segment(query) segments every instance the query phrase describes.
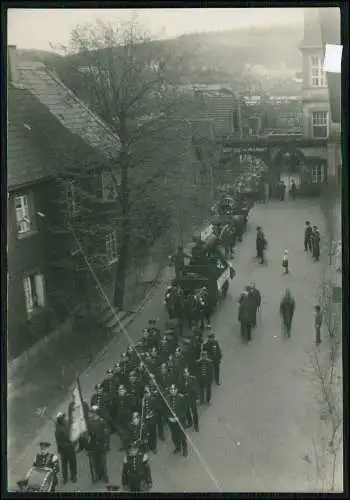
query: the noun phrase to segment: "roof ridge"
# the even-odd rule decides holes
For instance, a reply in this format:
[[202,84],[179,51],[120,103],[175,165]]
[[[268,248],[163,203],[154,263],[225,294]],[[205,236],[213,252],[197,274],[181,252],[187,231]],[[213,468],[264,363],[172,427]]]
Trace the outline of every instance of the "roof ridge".
[[49,68],[45,66],[44,68],[47,74],[53,78],[76,102],[80,105],[105,129],[113,136],[118,139],[118,142],[120,142],[119,136],[97,115],[70,89],[65,85],[53,69]]

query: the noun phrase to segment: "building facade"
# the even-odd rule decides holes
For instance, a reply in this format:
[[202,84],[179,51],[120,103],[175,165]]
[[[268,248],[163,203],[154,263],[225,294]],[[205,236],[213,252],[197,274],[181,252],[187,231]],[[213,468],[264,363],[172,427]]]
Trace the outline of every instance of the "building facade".
[[317,8],[307,8],[304,12],[304,34],[303,39],[299,47],[302,55],[302,79],[303,79],[302,90],[303,134],[305,138],[321,140],[325,141],[323,146],[304,148],[303,152],[305,159],[304,167],[310,172],[309,180],[313,185],[322,184],[327,181],[328,175],[328,150],[327,146],[330,133],[330,108],[326,74],[323,70],[324,56],[319,18],[319,13]]
[[[75,307],[86,300],[86,268],[78,255],[73,235],[67,228],[67,219],[80,239],[81,231],[87,223],[94,234],[90,249],[81,238],[84,251],[92,257],[102,283],[112,282],[114,266],[118,259],[118,245],[115,221],[119,215],[116,202],[116,193],[108,175],[111,158],[117,153],[119,138],[114,136],[103,123],[42,64],[22,64],[15,47],[10,47],[8,74],[8,138],[7,142],[8,194],[7,226],[8,232],[8,359],[14,359],[51,332],[74,311]],[[84,205],[90,215],[82,222]]]

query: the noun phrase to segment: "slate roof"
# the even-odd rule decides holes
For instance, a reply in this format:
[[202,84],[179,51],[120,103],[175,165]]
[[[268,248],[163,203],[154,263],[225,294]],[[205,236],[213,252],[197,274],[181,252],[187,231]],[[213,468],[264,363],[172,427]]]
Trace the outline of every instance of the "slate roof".
[[193,117],[194,120],[199,119],[206,119],[212,121],[216,135],[226,135],[232,133],[233,112],[236,106],[235,102],[235,98],[233,95],[217,94],[213,93],[212,95],[206,93],[198,98],[202,100],[201,110],[197,112],[195,117]]
[[29,103],[36,105],[35,100],[28,91],[8,88],[8,123],[7,146],[7,162],[8,188],[11,189],[30,183],[37,182],[47,178],[51,175],[50,167],[44,154],[38,150],[31,137],[31,127],[26,121],[24,112]]
[[86,163],[93,158],[97,162],[103,161],[103,156],[101,152],[89,146],[81,137],[72,133],[60,123],[40,101],[28,90],[9,86],[8,91],[8,123],[7,146],[7,161],[8,189],[12,190],[30,183],[35,183],[59,174],[60,170],[64,176],[62,159],[56,146],[63,146],[71,159],[81,160],[82,158],[86,159]]
[[53,71],[40,62],[30,63],[19,60],[17,67],[19,82],[22,86],[31,92],[50,112],[54,116],[72,133],[77,135],[85,141],[88,145],[100,150],[107,158],[117,158],[120,146],[119,137],[80,100],[76,97],[74,93],[68,89]]

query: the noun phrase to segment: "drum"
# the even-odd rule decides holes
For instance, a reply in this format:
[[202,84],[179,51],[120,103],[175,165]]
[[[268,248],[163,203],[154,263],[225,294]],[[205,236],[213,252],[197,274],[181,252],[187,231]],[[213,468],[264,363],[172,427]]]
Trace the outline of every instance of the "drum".
[[26,491],[39,492],[52,492],[53,485],[54,481],[54,473],[52,469],[48,468],[41,468],[33,467],[29,472],[27,478],[27,482]]

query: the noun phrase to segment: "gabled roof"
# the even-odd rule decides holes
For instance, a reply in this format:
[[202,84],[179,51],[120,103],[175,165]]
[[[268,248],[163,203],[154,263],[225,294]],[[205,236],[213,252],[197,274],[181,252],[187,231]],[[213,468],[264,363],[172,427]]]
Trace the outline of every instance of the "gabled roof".
[[50,167],[43,153],[38,150],[31,138],[31,127],[26,121],[23,112],[29,101],[35,106],[35,98],[28,92],[24,90],[19,90],[12,88],[8,88],[8,123],[7,146],[7,162],[8,186],[9,190],[26,184],[40,181],[51,176]]
[[41,181],[60,174],[65,175],[63,160],[59,153],[62,144],[72,161],[79,161],[84,158],[87,164],[93,158],[95,163],[101,163],[103,156],[101,152],[91,147],[77,135],[72,133],[60,123],[40,101],[28,90],[9,86],[8,91],[8,124],[7,145],[8,189],[12,190],[25,185]]
[[80,100],[76,97],[74,93],[68,89],[53,71],[40,62],[32,63],[24,62],[19,60],[17,67],[18,76],[20,85],[31,92],[72,134],[76,134],[90,146],[103,152],[104,155],[110,158],[115,158],[118,156],[120,145],[119,137]]

